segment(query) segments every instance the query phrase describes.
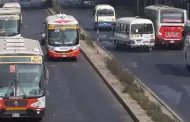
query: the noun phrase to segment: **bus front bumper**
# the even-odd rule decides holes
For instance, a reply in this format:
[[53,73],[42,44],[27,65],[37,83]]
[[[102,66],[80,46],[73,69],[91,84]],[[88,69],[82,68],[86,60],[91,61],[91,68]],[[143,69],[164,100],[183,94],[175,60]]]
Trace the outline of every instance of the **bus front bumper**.
[[48,50],[47,52],[48,54],[46,55],[50,58],[67,58],[78,57],[80,53],[80,49],[76,49],[78,50],[75,50],[71,52],[66,53],[53,51]]
[[0,109],[0,118],[42,118],[45,114],[45,109],[41,110],[25,109],[27,110],[10,110]]

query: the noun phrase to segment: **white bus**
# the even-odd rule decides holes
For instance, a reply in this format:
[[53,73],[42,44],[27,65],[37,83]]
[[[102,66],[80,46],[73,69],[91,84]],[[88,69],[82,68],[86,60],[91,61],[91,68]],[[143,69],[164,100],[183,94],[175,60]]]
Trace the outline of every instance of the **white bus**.
[[182,32],[184,28],[184,24],[187,19],[188,19],[187,12],[185,9],[181,9],[163,5],[152,5],[144,8],[144,12],[145,18],[152,20],[154,24],[156,35],[156,45],[160,46],[161,45],[171,45],[169,44],[175,45],[180,49],[182,49],[184,45],[184,43],[182,37]]
[[0,8],[0,37],[6,37],[21,36],[20,34],[21,30],[21,24],[20,11],[19,9],[11,8]]
[[15,2],[10,2],[12,3],[5,3],[3,6],[3,8],[13,8],[21,10],[20,11],[21,24],[22,22],[23,24],[22,14],[21,5],[19,3]]
[[104,4],[100,5],[97,5],[94,10],[93,13],[93,18],[94,28],[96,31],[97,27],[99,29],[109,28],[113,28],[115,23],[116,18],[115,14],[115,10],[112,6]]
[[80,45],[79,41],[80,39],[79,28],[79,24],[78,22],[73,16],[64,14],[58,14],[56,15],[52,15],[47,17],[44,24],[44,32],[42,33],[42,37],[41,44],[43,45],[45,44],[47,48],[47,57],[48,59],[55,58],[70,58],[76,60],[77,60],[78,57],[80,53]]
[[144,47],[150,49],[154,46],[155,42],[155,36],[154,27],[152,21],[150,20],[137,17],[124,17],[116,20],[116,26],[114,32],[113,41],[116,47],[116,49],[120,47],[121,44],[125,45],[129,47]]

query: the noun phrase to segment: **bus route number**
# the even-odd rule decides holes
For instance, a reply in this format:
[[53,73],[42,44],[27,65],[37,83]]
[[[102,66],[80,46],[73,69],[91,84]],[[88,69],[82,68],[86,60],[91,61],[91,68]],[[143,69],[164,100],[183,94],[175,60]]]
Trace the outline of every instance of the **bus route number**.
[[42,63],[42,58],[39,56],[32,56],[31,58],[31,62],[34,63]]

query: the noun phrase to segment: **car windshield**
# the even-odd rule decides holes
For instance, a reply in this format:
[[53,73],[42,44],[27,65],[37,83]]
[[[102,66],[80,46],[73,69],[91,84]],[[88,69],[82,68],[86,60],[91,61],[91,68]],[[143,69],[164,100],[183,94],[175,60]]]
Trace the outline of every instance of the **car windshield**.
[[41,81],[42,81],[43,70],[42,65],[36,64],[18,64],[14,65],[8,64],[0,64],[0,77],[1,81],[0,86],[0,97],[8,97],[15,96],[20,97],[24,96],[28,97],[32,97],[41,95],[42,91]]
[[11,36],[18,35],[20,33],[19,20],[0,20],[0,36]]
[[114,11],[113,10],[109,10],[105,9],[106,10],[98,10],[97,13],[98,16],[114,16]]
[[170,11],[162,11],[160,15],[161,23],[184,23],[184,12]]
[[78,31],[77,29],[61,30],[56,30],[52,29],[54,30],[49,30],[48,39],[49,37],[48,42],[48,44],[51,46],[73,46],[79,44],[79,36]]
[[131,27],[131,34],[153,34],[153,25],[151,24],[132,24]]

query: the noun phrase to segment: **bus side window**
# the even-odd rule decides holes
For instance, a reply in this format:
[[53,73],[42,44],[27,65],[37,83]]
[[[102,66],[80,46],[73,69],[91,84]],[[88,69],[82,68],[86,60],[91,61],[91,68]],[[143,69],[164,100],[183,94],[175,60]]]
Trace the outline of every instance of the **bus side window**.
[[121,24],[120,29],[121,27],[121,33],[124,33],[124,24]]
[[125,30],[127,35],[129,34],[129,24],[128,26],[127,24],[125,29],[127,30]]
[[118,33],[121,33],[121,24],[119,22],[119,26]]

